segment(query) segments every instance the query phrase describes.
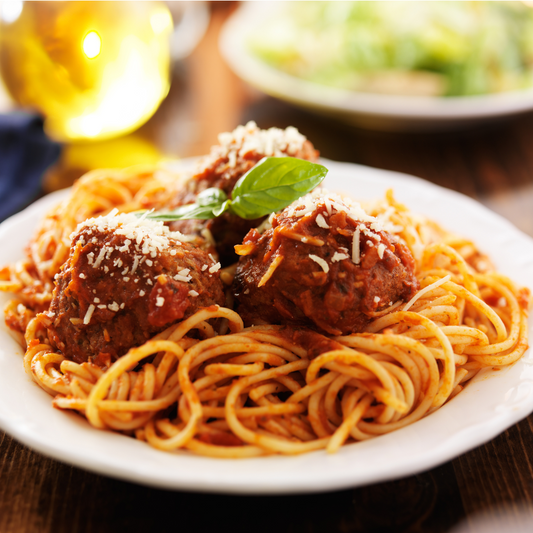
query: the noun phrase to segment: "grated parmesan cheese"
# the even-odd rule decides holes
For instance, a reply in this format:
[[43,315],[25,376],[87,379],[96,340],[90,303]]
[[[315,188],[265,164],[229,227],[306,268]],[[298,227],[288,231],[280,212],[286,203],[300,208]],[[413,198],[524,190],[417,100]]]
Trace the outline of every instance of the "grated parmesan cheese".
[[141,258],[141,256],[135,255],[134,258],[134,262],[132,266],[131,273],[132,274],[134,274],[136,270],[139,265],[139,262]]
[[357,229],[354,231],[352,243],[352,261],[355,265],[360,263],[360,230],[358,226]]
[[[103,233],[108,232],[125,237],[123,245],[119,247],[102,246],[96,258],[94,252],[87,253],[87,262],[96,269],[101,267],[103,262],[110,259],[111,254],[115,251],[131,253],[131,246],[135,253],[131,273],[135,272],[139,265],[145,260],[148,266],[152,266],[154,258],[160,253],[174,246],[180,246],[182,241],[191,240],[179,232],[171,232],[167,226],[161,221],[150,220],[143,217],[139,218],[130,213],[119,214],[115,207],[108,215],[89,219],[79,224],[76,229],[71,235],[71,240],[85,228],[91,235],[93,230]],[[115,258],[112,265],[121,267],[123,263],[120,258]],[[175,255],[176,251],[172,248],[170,251],[171,255]],[[127,268],[123,274],[127,274]]]
[[210,267],[208,271],[212,274],[220,270],[221,266],[221,265],[218,261],[216,264]]
[[156,304],[154,304],[158,307],[162,307],[164,305],[165,301],[166,300],[162,297],[157,297],[156,300]]
[[93,313],[95,309],[95,306],[92,304],[90,304],[84,317],[83,322],[85,325],[89,324]]
[[336,262],[344,260],[349,258],[349,255],[344,253],[335,252],[331,260],[332,262]]
[[92,266],[94,267],[92,268],[99,268],[108,250],[108,246],[103,246],[100,250],[99,254],[96,259],[96,260]]
[[322,188],[318,188],[313,191],[293,202],[288,208],[287,213],[289,217],[293,217],[300,218],[315,211],[318,208],[324,208],[330,217],[335,212],[342,212],[349,216],[352,220],[362,222],[369,225],[371,229],[362,224],[362,231],[369,236],[375,235],[374,231],[383,231],[383,228],[377,218],[368,214],[359,203],[348,197],[334,193]]
[[[352,239],[351,253],[353,264],[360,264],[361,258],[361,248],[360,237],[363,233],[367,238],[368,246],[378,246],[378,255],[382,260],[386,247],[379,232],[386,231],[392,224],[386,217],[382,220],[367,213],[361,205],[350,198],[318,188],[297,200],[286,209],[285,215],[290,218],[300,219],[321,210],[315,217],[315,221],[318,226],[327,229],[331,227],[325,216],[330,216],[337,212],[346,214],[357,226]],[[334,255],[333,262],[345,259],[341,254]]]
[[227,159],[227,167],[232,168],[236,167],[239,159],[253,152],[266,156],[281,157],[289,155],[296,155],[302,148],[307,138],[299,133],[295,127],[289,127],[284,130],[275,127],[265,130],[259,129],[254,121],[250,121],[245,126],[241,125],[231,132],[220,133],[218,137],[219,145],[212,147],[210,155],[204,165],[214,162],[221,158]]
[[330,227],[327,223],[322,214],[320,212],[318,215],[317,213],[316,219],[315,219],[318,226],[325,229],[329,229]]
[[313,254],[309,254],[309,258],[316,262],[323,270],[326,273],[330,272],[329,271],[329,266],[326,261],[322,258]]

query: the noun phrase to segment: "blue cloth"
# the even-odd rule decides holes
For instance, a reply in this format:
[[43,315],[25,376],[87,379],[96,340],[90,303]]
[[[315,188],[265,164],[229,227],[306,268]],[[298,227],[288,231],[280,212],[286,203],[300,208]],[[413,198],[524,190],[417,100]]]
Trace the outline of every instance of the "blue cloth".
[[60,145],[50,140],[43,131],[43,122],[41,118],[35,115],[19,112],[7,114],[0,114],[0,222],[20,210],[37,198],[42,192],[42,186],[41,179],[46,169],[58,158],[60,151]]

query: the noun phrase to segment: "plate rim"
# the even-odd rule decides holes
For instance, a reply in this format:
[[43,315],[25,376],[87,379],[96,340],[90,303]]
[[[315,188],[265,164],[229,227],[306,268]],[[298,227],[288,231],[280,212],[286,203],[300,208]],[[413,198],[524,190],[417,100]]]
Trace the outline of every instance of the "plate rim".
[[[533,88],[517,90],[494,94],[450,97],[428,97],[389,95],[351,91],[322,85],[302,79],[279,70],[262,61],[251,53],[244,44],[246,37],[258,24],[258,15],[271,8],[272,3],[261,1],[244,3],[230,16],[223,26],[219,39],[219,48],[223,57],[234,73],[249,84],[268,94],[301,106],[314,108],[329,112],[341,113],[350,112],[361,117],[373,117],[382,119],[407,120],[418,122],[436,121],[443,123],[488,119],[526,112],[533,109]],[[283,2],[277,2],[277,9]]]

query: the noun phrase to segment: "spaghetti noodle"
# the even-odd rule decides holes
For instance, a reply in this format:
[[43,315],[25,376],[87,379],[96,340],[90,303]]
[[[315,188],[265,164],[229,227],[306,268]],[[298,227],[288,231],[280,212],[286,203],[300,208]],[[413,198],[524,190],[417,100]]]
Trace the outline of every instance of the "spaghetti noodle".
[[[389,190],[385,199],[365,206],[368,213],[385,221],[413,253],[420,290],[408,301],[399,301],[376,314],[362,332],[346,335],[324,335],[305,327],[272,325],[245,326],[237,311],[216,305],[201,309],[128,352],[104,369],[90,362],[76,363],[65,358],[49,341],[44,313],[52,297],[53,279],[68,256],[69,236],[77,224],[88,217],[106,213],[114,207],[125,213],[142,207],[164,205],[177,185],[159,172],[138,169],[122,172],[99,172],[83,177],[64,201],[44,219],[28,249],[28,258],[0,271],[0,289],[16,293],[5,312],[9,327],[24,333],[21,343],[26,347],[24,370],[52,397],[54,407],[78,411],[96,428],[113,430],[136,437],[161,450],[187,449],[198,454],[224,458],[245,458],[275,453],[296,454],[322,449],[333,453],[346,443],[365,440],[405,427],[435,411],[457,394],[483,368],[513,364],[526,352],[529,293],[492,269],[489,262],[472,243],[451,234],[397,202]],[[232,278],[232,269],[227,269],[224,278]]]

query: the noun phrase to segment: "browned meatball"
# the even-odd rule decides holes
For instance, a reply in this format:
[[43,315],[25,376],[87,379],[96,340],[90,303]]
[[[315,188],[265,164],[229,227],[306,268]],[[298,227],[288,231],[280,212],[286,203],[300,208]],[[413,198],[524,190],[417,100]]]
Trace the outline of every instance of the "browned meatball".
[[[179,192],[171,204],[171,208],[195,202],[197,194],[211,187],[220,188],[229,196],[238,180],[265,156],[289,156],[316,162],[319,154],[310,142],[293,127],[285,129],[273,128],[266,130],[259,129],[254,122],[250,122],[245,126],[240,126],[232,132],[219,135],[219,145],[213,146],[210,155],[201,161],[199,169]],[[233,263],[237,260],[234,250],[234,245],[241,243],[243,238],[250,229],[258,226],[262,219],[256,220],[246,220],[227,213],[213,220],[189,220],[174,222],[170,225],[171,229],[187,234],[199,234],[205,236],[205,229],[209,230],[216,244],[216,250],[223,267]]]
[[215,304],[224,305],[225,298],[218,272],[220,265],[204,251],[186,242],[180,234],[171,232],[162,223],[137,219],[134,215],[111,215],[89,220],[80,225],[74,234],[69,257],[57,278],[50,309],[46,313],[50,341],[68,358],[77,362],[90,361],[105,367],[132,347],[140,345],[173,323],[186,318],[201,308]]
[[323,191],[308,195],[272,218],[272,228],[261,235],[252,229],[236,249],[240,256],[233,287],[238,309],[246,324],[266,323],[310,326],[328,334],[337,335],[362,331],[376,313],[387,308],[399,300],[409,300],[419,288],[414,272],[414,260],[408,248],[381,228],[377,220],[367,214],[356,204]]

